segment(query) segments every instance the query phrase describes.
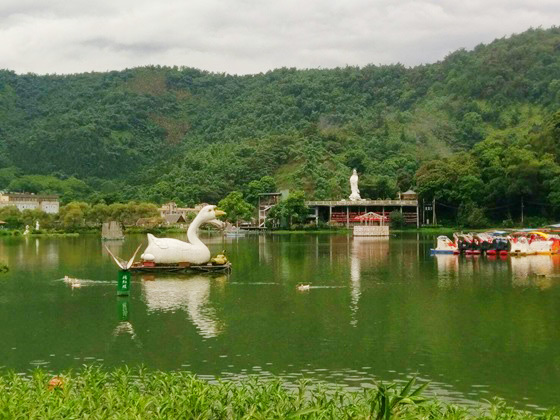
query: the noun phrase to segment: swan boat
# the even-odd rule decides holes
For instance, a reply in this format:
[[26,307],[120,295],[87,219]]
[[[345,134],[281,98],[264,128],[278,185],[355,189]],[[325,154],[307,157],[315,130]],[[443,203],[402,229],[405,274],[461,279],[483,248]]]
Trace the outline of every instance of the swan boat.
[[511,254],[516,256],[533,255],[552,255],[560,252],[560,238],[555,235],[551,235],[538,231],[532,231],[527,233],[525,232],[514,234],[510,241],[511,243]]
[[437,237],[437,244],[436,248],[430,250],[432,254],[458,254],[460,253],[458,248],[456,242],[451,241],[447,236],[442,235]]
[[188,242],[172,238],[158,238],[151,234],[147,234],[148,240],[148,245],[142,254],[139,262],[133,263],[130,267],[130,271],[137,272],[187,272],[191,271],[202,272],[229,272],[231,269],[231,263],[227,262],[220,264],[211,261],[211,253],[207,246],[202,242],[198,236],[198,231],[201,225],[215,221],[217,217],[226,214],[212,205],[207,205],[200,210],[198,214],[189,226],[187,233]]

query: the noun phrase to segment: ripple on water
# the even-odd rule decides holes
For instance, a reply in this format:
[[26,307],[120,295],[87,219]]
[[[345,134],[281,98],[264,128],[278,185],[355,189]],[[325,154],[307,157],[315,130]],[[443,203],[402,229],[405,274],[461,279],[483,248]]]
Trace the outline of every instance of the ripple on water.
[[34,360],[28,363],[36,367],[45,366],[51,363],[49,361],[41,360]]

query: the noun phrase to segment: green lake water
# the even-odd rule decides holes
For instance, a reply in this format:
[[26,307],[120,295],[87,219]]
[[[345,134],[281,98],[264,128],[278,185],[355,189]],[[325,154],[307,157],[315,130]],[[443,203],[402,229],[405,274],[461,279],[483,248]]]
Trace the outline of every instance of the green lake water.
[[[395,236],[388,240],[337,235],[259,235],[230,239],[212,235],[204,238],[214,255],[224,249],[234,265],[231,275],[134,275],[130,298],[116,297],[117,269],[95,234],[71,238],[0,238],[0,260],[10,266],[10,272],[0,276],[0,367],[24,373],[38,366],[53,371],[99,362],[106,366],[143,364],[150,368],[191,371],[204,378],[239,378],[247,375],[280,376],[292,384],[305,377],[354,389],[371,386],[374,380],[403,381],[415,374],[420,381],[431,381],[430,391],[449,401],[471,402],[498,396],[517,407],[534,409],[560,404],[560,255],[497,259],[428,255],[436,239],[413,234]],[[113,253],[129,258],[140,243],[147,244],[145,235],[133,235],[118,243],[108,243]],[[66,275],[80,279],[80,288],[72,288],[61,279]],[[295,289],[298,283],[311,283],[311,290],[302,293]]]

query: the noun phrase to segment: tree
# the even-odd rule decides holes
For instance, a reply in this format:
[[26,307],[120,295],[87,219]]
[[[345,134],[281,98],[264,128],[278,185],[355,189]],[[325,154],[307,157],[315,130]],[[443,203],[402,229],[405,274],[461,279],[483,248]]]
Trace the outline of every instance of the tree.
[[46,213],[40,209],[27,209],[23,211],[21,217],[23,224],[34,228],[37,221],[39,222],[41,228],[43,229],[51,227],[54,217],[54,215]]
[[309,209],[305,204],[305,193],[302,191],[294,191],[289,194],[287,198],[271,208],[267,217],[278,225],[285,226],[291,226],[294,224],[300,224],[305,222],[309,213]]
[[404,216],[400,211],[396,210],[395,210],[390,213],[389,217],[390,219],[391,227],[395,229],[400,229],[404,227],[405,225],[405,220]]
[[100,225],[105,222],[109,220],[110,216],[110,207],[103,203],[99,203],[92,206],[92,207],[88,217],[88,222],[96,225]]
[[264,176],[259,180],[255,180],[248,183],[247,190],[246,200],[253,205],[257,205],[259,196],[259,194],[276,192],[276,183],[273,177],[269,176]]
[[6,228],[17,229],[23,226],[22,214],[16,206],[6,206],[4,207],[0,207],[0,220],[6,222]]
[[72,230],[79,228],[84,226],[86,218],[90,208],[87,203],[79,202],[72,202],[60,208],[60,219],[64,228]]
[[224,218],[237,226],[240,220],[248,220],[252,217],[254,209],[252,206],[243,199],[243,194],[239,191],[233,191],[218,203],[218,208],[226,213]]

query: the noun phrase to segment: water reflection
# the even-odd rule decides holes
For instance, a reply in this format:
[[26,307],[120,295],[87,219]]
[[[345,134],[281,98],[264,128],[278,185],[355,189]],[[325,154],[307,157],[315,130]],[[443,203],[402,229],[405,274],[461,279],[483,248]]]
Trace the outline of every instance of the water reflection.
[[3,238],[0,242],[0,260],[11,267],[39,267],[42,269],[49,269],[59,266],[59,255],[61,251],[59,241],[52,239],[42,239],[25,237],[24,239],[20,238]]
[[353,237],[352,241],[350,258],[351,300],[351,326],[357,326],[357,314],[359,306],[359,302],[361,293],[361,276],[362,272],[365,268],[373,266],[377,264],[385,263],[388,259],[389,252],[389,239],[384,237]]
[[512,285],[519,287],[537,287],[541,289],[546,289],[551,287],[554,283],[553,275],[555,264],[555,256],[557,264],[559,262],[557,256],[543,255],[530,255],[532,256],[518,257],[511,257],[512,279]]
[[441,254],[434,255],[436,260],[438,275],[438,285],[441,287],[448,287],[453,285],[457,282],[458,278],[459,266],[459,256],[455,255]]
[[121,258],[125,258],[128,256],[125,256],[121,255],[123,249],[124,241],[122,240],[115,240],[103,241],[102,239],[101,243],[102,247],[102,253],[105,254],[110,257],[110,256],[106,249],[107,248],[116,256]]
[[267,247],[267,236],[265,235],[259,235],[258,237],[259,251],[259,262],[263,264],[271,263],[270,262],[271,258],[270,247]]
[[227,275],[214,277],[199,275],[192,275],[180,277],[165,277],[143,276],[142,287],[143,297],[147,305],[148,311],[159,312],[175,312],[181,310],[185,310],[201,336],[205,338],[213,338],[221,334],[225,328],[225,323],[219,320],[215,309],[209,303],[211,287],[212,282],[220,283],[227,280]]
[[552,257],[548,255],[530,255],[532,256],[515,257],[511,257],[511,266],[513,275],[513,279],[522,279],[532,275],[547,275],[553,273],[554,267]]
[[560,266],[560,255],[535,255],[518,257],[500,256],[463,256],[439,254],[432,256],[436,262],[438,278],[438,285],[443,288],[458,285],[460,281],[464,283],[469,283],[473,281],[485,281],[489,283],[495,279],[504,275],[511,280],[511,285],[518,287],[538,287],[542,289],[550,287],[554,284],[555,272]]

